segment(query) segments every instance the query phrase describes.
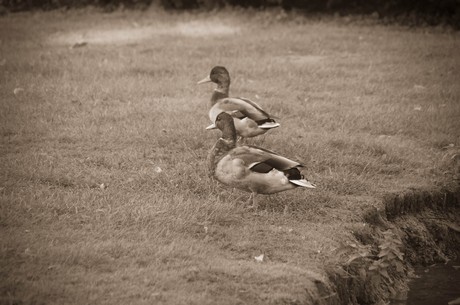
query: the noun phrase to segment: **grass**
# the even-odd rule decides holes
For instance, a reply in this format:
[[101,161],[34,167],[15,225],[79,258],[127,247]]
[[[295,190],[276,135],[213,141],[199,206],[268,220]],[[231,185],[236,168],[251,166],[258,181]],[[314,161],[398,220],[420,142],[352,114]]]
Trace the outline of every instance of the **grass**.
[[[80,11],[12,14],[0,18],[0,142],[0,304],[280,304],[327,303],[317,284],[329,285],[324,265],[338,262],[333,251],[344,241],[355,241],[353,230],[364,225],[363,212],[371,208],[383,208],[381,198],[386,193],[414,188],[429,189],[452,185],[460,138],[459,33],[443,29],[381,26],[368,22],[344,23],[341,19],[313,20],[280,18],[273,23],[274,14],[234,11],[211,14],[169,14],[157,11],[102,13],[86,10]],[[214,131],[205,131],[211,86],[195,86],[217,64],[227,66],[232,76],[231,93],[255,100],[280,118],[282,126],[254,142],[307,164],[304,174],[319,186],[315,191],[296,190],[261,198],[261,209],[257,213],[247,212],[241,203],[248,195],[207,180],[205,156],[219,135]],[[262,264],[253,259],[264,253]],[[82,41],[88,45],[71,48]]]

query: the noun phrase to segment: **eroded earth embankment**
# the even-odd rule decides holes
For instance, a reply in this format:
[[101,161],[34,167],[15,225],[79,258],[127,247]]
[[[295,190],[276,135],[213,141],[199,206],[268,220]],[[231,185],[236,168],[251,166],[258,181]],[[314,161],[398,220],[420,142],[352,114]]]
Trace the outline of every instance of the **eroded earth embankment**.
[[388,194],[383,198],[384,210],[371,209],[365,213],[366,225],[357,229],[353,232],[359,243],[345,244],[336,252],[341,261],[341,266],[332,266],[327,270],[331,284],[330,288],[317,286],[323,296],[316,304],[386,304],[390,300],[404,299],[407,295],[407,284],[413,273],[414,265],[429,265],[435,263],[445,262],[460,257],[460,188],[455,189],[419,190],[410,190],[404,193]]

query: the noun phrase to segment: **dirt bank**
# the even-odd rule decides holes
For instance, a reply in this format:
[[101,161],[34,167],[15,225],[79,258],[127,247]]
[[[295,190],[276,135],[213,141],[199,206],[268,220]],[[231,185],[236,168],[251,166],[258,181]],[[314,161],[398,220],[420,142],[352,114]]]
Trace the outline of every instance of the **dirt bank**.
[[329,278],[333,285],[329,291],[323,287],[323,297],[317,304],[382,304],[392,299],[400,299],[406,297],[407,283],[415,265],[445,262],[460,255],[460,190],[439,189],[430,191],[411,190],[401,194],[387,194],[383,199],[385,209],[381,211],[373,209],[365,212],[365,218],[368,225],[355,229],[354,234],[360,243],[352,244],[345,244],[336,251],[342,262],[341,267],[331,266],[328,271]]

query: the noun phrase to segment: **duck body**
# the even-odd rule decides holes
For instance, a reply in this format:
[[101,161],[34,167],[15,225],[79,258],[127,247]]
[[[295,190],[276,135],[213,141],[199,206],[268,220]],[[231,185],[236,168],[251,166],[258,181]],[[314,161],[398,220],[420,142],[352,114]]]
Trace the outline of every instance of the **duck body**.
[[219,114],[223,112],[230,114],[233,118],[237,134],[241,137],[245,138],[254,137],[265,133],[270,129],[281,126],[275,120],[258,105],[249,99],[241,98],[234,98],[226,97],[217,100],[211,107],[209,111],[209,117],[212,122],[214,122]]
[[[245,138],[254,137],[265,133],[270,129],[275,128],[281,125],[274,120],[275,117],[267,113],[256,103],[246,98],[235,98],[229,97],[230,76],[228,72],[224,67],[216,66],[211,71],[210,75],[198,83],[213,82],[217,84],[217,88],[215,89],[211,98],[211,107],[209,111],[209,117],[212,122],[215,122],[216,118],[221,112],[225,112],[229,114],[233,117],[234,123],[238,136]],[[212,124],[206,128],[209,129],[214,129],[216,125]]]
[[236,146],[236,130],[234,125],[232,116],[224,112],[218,115],[216,119],[216,125],[222,132],[222,136],[216,143],[210,153],[209,158],[209,167],[211,176],[223,184],[240,189],[244,191],[251,192],[251,197],[255,207],[255,194],[272,194],[300,187],[311,188],[315,188],[315,185],[303,178],[299,170],[303,165],[280,155],[272,151],[264,149],[259,147],[246,145],[240,146]]
[[260,194],[272,194],[296,188],[303,184],[308,185],[309,183],[302,177],[298,168],[303,166],[301,164],[254,146],[241,146],[232,149],[220,159],[214,160],[215,164],[214,176],[219,182],[248,192]]

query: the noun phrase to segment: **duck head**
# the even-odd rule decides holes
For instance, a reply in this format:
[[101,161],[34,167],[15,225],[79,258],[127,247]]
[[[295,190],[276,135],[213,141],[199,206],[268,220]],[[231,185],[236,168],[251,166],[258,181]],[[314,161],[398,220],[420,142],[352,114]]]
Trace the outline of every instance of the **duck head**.
[[218,88],[228,88],[230,84],[230,78],[229,73],[225,67],[221,66],[215,66],[211,71],[209,75],[203,79],[198,82],[197,84],[201,84],[205,83],[210,82],[216,83],[218,86]]
[[223,112],[217,116],[215,123],[216,128],[218,128],[222,133],[222,139],[229,141],[236,142],[236,139],[237,135],[232,116],[227,113]]

